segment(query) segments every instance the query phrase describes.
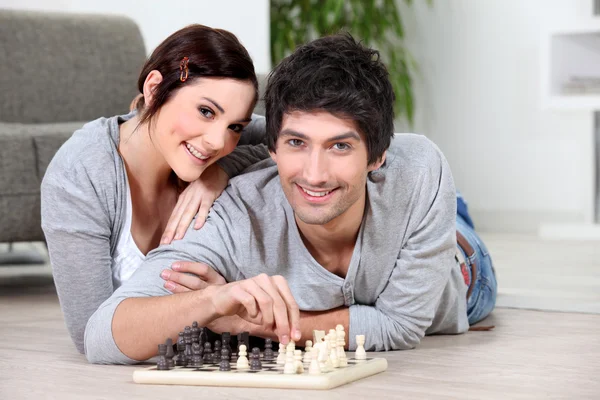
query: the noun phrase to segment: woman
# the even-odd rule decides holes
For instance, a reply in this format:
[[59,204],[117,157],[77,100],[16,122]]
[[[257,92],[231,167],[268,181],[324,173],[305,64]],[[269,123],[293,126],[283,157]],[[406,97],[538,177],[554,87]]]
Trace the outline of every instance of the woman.
[[76,132],[59,150],[50,164],[42,184],[42,225],[47,241],[56,287],[69,332],[78,350],[83,353],[85,328],[90,317],[117,288],[135,272],[149,251],[174,239],[180,239],[196,213],[195,229],[200,228],[214,200],[226,186],[230,176],[259,160],[252,150],[236,149],[236,156],[216,162],[233,151],[242,135],[262,136],[264,120],[250,121],[258,95],[258,85],[251,57],[232,33],[193,24],[173,34],[157,47],[145,64],[138,79],[138,88],[143,96],[136,111],[126,115],[92,121]]

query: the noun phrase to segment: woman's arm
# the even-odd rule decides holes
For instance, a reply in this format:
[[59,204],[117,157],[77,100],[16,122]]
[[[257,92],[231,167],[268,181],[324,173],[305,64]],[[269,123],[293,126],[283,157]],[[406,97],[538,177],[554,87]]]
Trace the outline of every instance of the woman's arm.
[[88,175],[75,168],[68,170],[58,163],[50,166],[41,186],[41,202],[42,226],[48,246],[55,284],[68,331],[79,352],[84,353],[84,339],[85,327],[90,317],[97,309],[113,292],[111,265],[110,238],[111,232],[109,219],[93,186]]

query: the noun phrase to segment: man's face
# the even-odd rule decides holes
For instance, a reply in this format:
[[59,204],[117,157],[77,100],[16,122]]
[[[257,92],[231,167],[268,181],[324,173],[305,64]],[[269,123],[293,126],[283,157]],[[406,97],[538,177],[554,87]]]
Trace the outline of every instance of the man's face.
[[371,165],[367,165],[368,155],[365,141],[352,120],[339,118],[327,112],[296,112],[284,115],[281,131],[276,144],[276,153],[270,153],[277,164],[283,190],[297,217],[306,224],[324,225],[349,212],[362,214],[363,210],[367,176],[369,172],[378,168],[382,164],[384,159]]

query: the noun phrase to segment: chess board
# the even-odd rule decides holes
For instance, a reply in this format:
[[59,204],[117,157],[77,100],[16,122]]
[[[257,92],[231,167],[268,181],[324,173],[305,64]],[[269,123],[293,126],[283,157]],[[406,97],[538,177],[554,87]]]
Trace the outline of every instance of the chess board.
[[365,360],[357,360],[353,358],[348,358],[348,367],[335,368],[331,371],[312,376],[308,372],[309,363],[304,363],[304,374],[283,374],[284,365],[278,365],[275,360],[271,361],[262,361],[262,370],[254,371],[248,369],[237,370],[235,362],[231,362],[231,371],[219,371],[219,365],[206,363],[201,367],[176,367],[170,370],[157,370],[156,366],[134,371],[133,376],[134,383],[147,384],[213,386],[272,388],[307,389],[330,389],[385,371],[387,367],[387,360],[383,358],[369,358]]

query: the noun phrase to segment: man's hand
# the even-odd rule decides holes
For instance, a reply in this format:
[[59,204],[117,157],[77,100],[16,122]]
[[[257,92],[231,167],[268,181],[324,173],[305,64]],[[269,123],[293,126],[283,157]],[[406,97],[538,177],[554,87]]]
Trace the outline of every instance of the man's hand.
[[[214,312],[219,318],[237,316],[251,324],[263,327],[267,330],[275,332],[279,342],[286,344],[292,339],[297,341],[301,338],[299,309],[285,279],[280,276],[269,277],[265,273],[252,278],[223,285],[208,286],[205,290],[211,300]],[[222,322],[227,323],[227,319]]]
[[164,287],[173,293],[180,293],[193,290],[201,290],[210,285],[223,285],[227,283],[221,275],[208,265],[201,263],[183,261],[179,261],[172,264],[171,269],[166,269],[161,272],[161,277],[166,281]]
[[227,186],[229,178],[225,172],[216,164],[213,164],[204,171],[199,179],[189,184],[187,188],[181,193],[163,234],[160,244],[167,244],[171,243],[173,239],[179,240],[183,237],[195,215],[196,219],[194,225],[194,229],[201,229],[214,202],[220,195]]

